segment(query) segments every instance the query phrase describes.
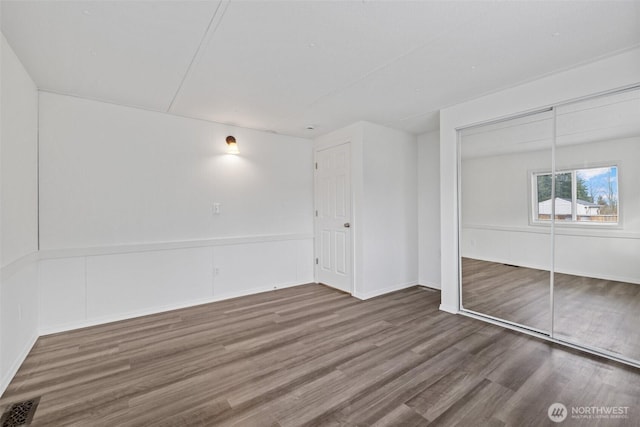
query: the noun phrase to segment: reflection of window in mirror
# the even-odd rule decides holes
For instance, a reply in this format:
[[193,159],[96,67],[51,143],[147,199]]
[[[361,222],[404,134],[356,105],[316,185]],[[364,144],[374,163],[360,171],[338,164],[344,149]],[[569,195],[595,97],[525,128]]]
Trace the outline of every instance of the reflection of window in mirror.
[[[599,224],[619,224],[618,209],[619,205],[618,180],[618,167],[614,165],[603,166],[575,169],[564,169],[556,172],[555,195],[555,220],[564,223]],[[531,176],[533,202],[532,205],[534,222],[541,222],[550,221],[552,216],[552,184],[550,172],[533,172]]]

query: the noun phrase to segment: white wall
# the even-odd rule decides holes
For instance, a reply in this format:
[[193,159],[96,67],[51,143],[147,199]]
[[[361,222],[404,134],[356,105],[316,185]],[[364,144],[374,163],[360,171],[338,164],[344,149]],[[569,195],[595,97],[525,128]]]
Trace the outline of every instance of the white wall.
[[2,167],[2,255],[1,263],[3,267],[32,252],[37,251],[37,228],[38,224],[37,197],[37,91],[33,82],[4,38],[2,42]]
[[358,122],[315,139],[315,147],[319,149],[347,142],[351,142],[351,162],[353,269],[353,296],[364,299],[418,284],[417,181],[417,144],[413,135],[367,122]]
[[415,135],[370,123],[364,121],[363,150],[363,181],[364,185],[363,202],[363,257],[364,263],[362,292],[355,295],[366,298],[414,285],[418,283],[418,185],[417,164],[418,152]]
[[418,186],[419,190],[418,201],[419,260],[419,284],[440,289],[440,194],[439,131],[419,135],[417,140],[418,148]]
[[[312,176],[311,172],[312,154],[310,141],[119,106],[41,92],[40,126],[41,186],[41,246],[42,250],[190,240],[244,235],[309,233],[312,229]],[[232,133],[238,141],[241,156],[226,155],[225,136]],[[212,216],[213,202],[221,202],[221,215]]]
[[456,313],[459,308],[458,275],[457,175],[457,158],[456,154],[457,138],[457,128],[542,107],[556,103],[637,83],[640,79],[640,48],[595,62],[471,101],[442,110],[440,115],[441,216],[442,284],[442,309]]
[[2,35],[0,50],[1,59],[0,156],[0,271],[0,394],[2,393],[26,356],[38,335],[37,288],[37,237],[38,233],[37,214],[37,91],[35,85],[7,42]]
[[[41,332],[46,333],[313,281],[313,178],[311,141],[49,93],[40,93],[40,171],[41,271]],[[238,140],[240,156],[226,154],[225,137],[231,134]],[[221,203],[220,215],[213,215],[213,203]]]

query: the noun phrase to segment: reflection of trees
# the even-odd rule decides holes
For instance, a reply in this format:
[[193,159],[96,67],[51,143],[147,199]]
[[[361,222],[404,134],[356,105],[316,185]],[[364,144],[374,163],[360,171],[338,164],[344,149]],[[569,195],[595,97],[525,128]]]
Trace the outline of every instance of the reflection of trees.
[[594,201],[593,196],[590,192],[587,186],[585,179],[577,175],[576,181],[577,187],[577,199],[587,201],[593,203]]
[[601,206],[600,209],[600,214],[607,215],[616,215],[618,211],[618,202],[616,192],[614,189],[614,178],[612,175],[612,169],[610,169],[607,178],[607,185],[606,190],[601,191],[597,199],[597,204]]
[[[572,173],[560,173],[556,175],[556,187],[555,189],[556,197],[568,200],[572,200]],[[551,199],[551,175],[538,175],[538,201],[543,201]],[[594,201],[593,197],[588,188],[586,180],[578,175],[576,181],[577,199],[592,202]]]
[[[571,183],[571,173],[556,174],[556,189],[555,187],[556,197],[571,200],[572,196]],[[538,201],[543,201],[551,199],[552,189],[551,174],[547,175],[537,175],[538,183]]]
[[600,206],[600,200],[605,203],[601,204],[600,213],[604,215],[616,215],[618,212],[618,198],[616,197],[616,193],[613,187],[614,179],[611,175],[611,170],[609,170],[609,174],[607,176],[607,189],[604,198],[602,195],[598,196],[598,203]]

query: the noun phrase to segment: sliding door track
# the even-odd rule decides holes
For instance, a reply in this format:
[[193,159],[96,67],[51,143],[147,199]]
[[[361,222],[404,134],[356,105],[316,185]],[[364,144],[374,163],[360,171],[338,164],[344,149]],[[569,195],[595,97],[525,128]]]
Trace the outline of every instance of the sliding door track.
[[460,309],[459,314],[512,330],[542,339],[546,341],[567,347],[627,365],[636,368],[640,368],[640,364],[637,360],[630,359],[613,352],[598,348],[575,343],[567,340],[555,338],[546,332],[519,324],[469,310],[465,309]]

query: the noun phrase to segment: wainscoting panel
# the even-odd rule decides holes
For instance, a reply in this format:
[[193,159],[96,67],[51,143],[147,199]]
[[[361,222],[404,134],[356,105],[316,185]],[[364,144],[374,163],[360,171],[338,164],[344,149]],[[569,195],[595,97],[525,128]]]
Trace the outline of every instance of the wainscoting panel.
[[177,302],[194,301],[212,296],[212,272],[210,266],[211,248],[184,249],[91,257],[87,257],[87,319],[109,319],[115,316],[135,314],[150,309],[168,307]]
[[57,258],[40,260],[40,316],[39,333],[43,335],[230,298],[313,282],[313,238],[309,236],[293,238],[288,236],[278,240],[276,236],[255,237],[251,242],[247,238],[237,239],[237,245],[229,238],[222,243],[188,248],[174,248],[175,242],[168,243],[166,249],[157,246],[149,250],[132,251],[123,247],[120,253],[94,255],[95,248],[87,249],[87,255],[82,256],[60,257],[59,253],[53,253]]
[[40,302],[40,326],[56,325],[56,327],[67,325],[73,326],[86,320],[86,300],[87,296],[86,287],[86,257],[74,257],[73,258],[51,259],[41,260],[39,268],[40,283],[41,283],[39,296]]
[[38,299],[37,295],[38,269],[37,262],[28,257],[28,261],[20,264],[19,268],[12,269],[12,274],[4,274],[0,289],[0,395],[12,379],[38,337]]
[[282,241],[248,244],[221,246],[215,247],[213,252],[214,268],[214,296],[223,298],[245,295],[267,289],[273,289],[297,283],[296,260],[296,241]]

